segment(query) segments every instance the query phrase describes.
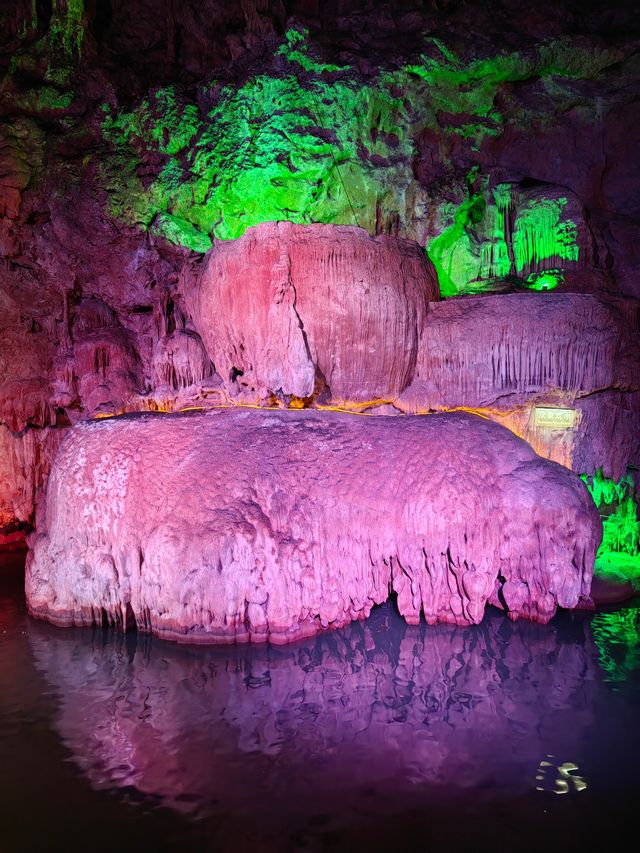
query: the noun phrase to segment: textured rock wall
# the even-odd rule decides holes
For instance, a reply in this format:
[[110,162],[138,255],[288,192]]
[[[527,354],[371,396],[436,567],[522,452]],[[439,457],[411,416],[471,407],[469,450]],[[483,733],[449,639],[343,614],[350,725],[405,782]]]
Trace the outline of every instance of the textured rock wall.
[[453,217],[453,222],[428,244],[428,252],[437,269],[443,296],[506,289],[515,285],[535,290],[550,290],[563,286],[580,291],[612,288],[611,276],[601,266],[602,247],[598,245],[579,199],[565,187],[544,184],[533,187],[523,187],[518,184],[500,183],[493,187],[482,186],[460,205]]
[[409,623],[418,622],[423,611],[427,622],[478,623],[488,601],[509,611],[509,615],[547,622],[557,608],[587,604],[593,563],[600,536],[599,515],[584,485],[570,471],[536,456],[528,445],[499,426],[465,414],[406,419],[309,412],[258,413],[238,411],[215,415],[139,416],[77,425],[57,454],[28,564],[26,588],[30,613],[61,624],[136,623],[139,629],[186,642],[287,641],[364,617],[394,589],[400,611]]
[[[417,245],[390,237],[371,238],[358,228],[280,224],[258,225],[237,241],[217,244],[200,267],[186,267],[178,287],[185,296],[174,301],[163,289],[145,311],[132,310],[123,320],[101,297],[34,303],[26,317],[11,289],[6,290],[5,382],[0,387],[0,407],[6,451],[0,488],[3,528],[30,525],[37,488],[45,482],[51,455],[69,425],[90,415],[248,402],[283,406],[395,404],[393,411],[416,412],[471,408],[500,421],[530,442],[537,452],[587,474],[603,467],[605,475],[619,480],[629,465],[637,464],[639,424],[637,302],[620,297],[577,293],[504,294],[435,302],[438,287],[432,268]],[[563,432],[537,428],[534,407],[540,404],[576,409],[575,429]],[[35,318],[45,306],[54,313],[43,327]]]
[[[428,329],[421,345],[414,380],[396,403],[402,410],[411,412],[457,408],[473,408],[501,421],[528,440],[537,451],[581,472],[593,473],[602,466],[609,476],[619,479],[629,465],[638,465],[639,388],[640,384],[637,305],[634,301],[573,293],[486,296],[452,300],[431,306]],[[576,409],[575,428],[564,432],[536,427],[534,407],[541,404]]]
[[423,340],[416,367],[416,387],[407,394],[421,400],[422,406],[488,406],[500,400],[508,405],[543,396],[553,391],[588,394],[609,389],[636,390],[639,380],[635,372],[638,354],[627,319],[614,303],[603,301],[591,296],[572,294],[534,295],[517,294],[446,301],[431,307],[428,330]]

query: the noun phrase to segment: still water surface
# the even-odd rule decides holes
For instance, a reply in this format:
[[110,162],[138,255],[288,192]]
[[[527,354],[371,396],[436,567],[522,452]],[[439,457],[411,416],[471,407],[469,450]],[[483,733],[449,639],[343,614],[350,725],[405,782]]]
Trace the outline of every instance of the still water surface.
[[640,602],[594,615],[560,614],[549,627],[510,622],[496,611],[473,628],[406,626],[390,603],[376,610],[368,621],[288,647],[181,647],[141,635],[122,636],[105,629],[58,629],[32,620],[25,614],[20,554],[0,559],[0,853],[74,849],[136,851],[566,850],[609,849],[636,820],[640,795]]

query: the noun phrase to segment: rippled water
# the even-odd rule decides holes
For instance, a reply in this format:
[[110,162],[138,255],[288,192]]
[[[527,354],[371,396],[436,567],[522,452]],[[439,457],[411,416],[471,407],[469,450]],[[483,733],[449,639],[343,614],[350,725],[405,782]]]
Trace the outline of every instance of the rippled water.
[[289,647],[184,648],[143,636],[122,636],[103,629],[61,630],[31,620],[25,613],[19,556],[5,558],[0,573],[0,852],[65,849],[213,851],[430,850],[538,850],[607,848],[623,826],[636,818],[640,779],[640,612],[634,604],[594,616],[563,614],[547,627],[511,622],[495,612],[476,628],[406,626],[390,604],[376,610],[369,621]]

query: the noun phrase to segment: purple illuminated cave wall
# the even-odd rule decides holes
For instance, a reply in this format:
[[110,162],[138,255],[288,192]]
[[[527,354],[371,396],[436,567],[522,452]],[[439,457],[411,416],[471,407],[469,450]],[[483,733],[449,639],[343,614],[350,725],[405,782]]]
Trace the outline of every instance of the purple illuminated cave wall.
[[[563,568],[543,555],[586,538],[581,557],[600,546],[595,572],[631,586],[640,577],[638,504],[640,443],[640,187],[635,158],[640,142],[638,49],[640,22],[635,4],[418,2],[172,2],[0,1],[0,544],[17,543],[31,532],[33,611],[48,612],[46,559],[60,512],[45,501],[45,487],[59,447],[78,423],[132,413],[241,408],[317,409],[327,431],[342,411],[364,414],[363,445],[372,416],[399,421],[389,428],[400,445],[417,417],[453,410],[497,423],[559,467],[547,484],[573,472],[570,502],[592,501],[579,520],[557,516],[567,529],[553,538],[551,522],[540,521],[548,541],[530,560],[538,587],[504,596],[508,573],[494,567],[500,580],[463,589],[463,573],[482,574],[483,547],[442,567],[446,596],[468,602],[491,600],[515,614],[544,601],[530,618],[545,618],[557,606],[589,599],[582,579],[565,581],[560,593],[551,575]],[[137,624],[145,623],[143,602],[122,581],[132,572],[112,527],[83,563],[78,549],[65,556],[104,585],[91,602],[71,595],[64,612],[127,622],[138,601]],[[118,482],[118,460],[104,458],[108,492],[94,479],[78,499],[89,539],[102,523],[91,507],[107,504],[116,518]],[[452,488],[443,519],[453,539],[466,531],[458,493]],[[303,472],[282,483],[333,476],[322,446]],[[233,631],[247,630],[250,595],[236,607],[227,601]],[[519,472],[528,495],[544,520],[544,487]],[[408,596],[418,613],[430,610],[413,566]],[[379,507],[406,533],[395,490]],[[244,493],[226,523],[252,527]],[[482,446],[485,423],[475,424],[460,453]],[[175,440],[159,428],[155,453],[161,458]],[[445,483],[452,465],[424,449]],[[239,538],[257,555],[260,524]],[[487,484],[486,457],[474,462],[477,488]],[[278,501],[265,512],[277,540]],[[227,549],[222,565],[247,562]],[[347,559],[353,540],[331,546]],[[61,586],[77,592],[77,581],[67,576]],[[305,531],[309,543],[322,541],[319,531]],[[93,564],[105,548],[111,562]],[[282,524],[290,538],[301,532]]]

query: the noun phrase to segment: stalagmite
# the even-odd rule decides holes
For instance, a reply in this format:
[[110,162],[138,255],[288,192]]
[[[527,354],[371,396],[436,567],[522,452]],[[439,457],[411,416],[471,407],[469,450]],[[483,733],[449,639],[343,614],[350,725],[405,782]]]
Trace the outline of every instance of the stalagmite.
[[212,374],[213,368],[204,348],[200,337],[196,333],[183,331],[175,331],[160,338],[155,348],[154,355],[155,380],[158,387],[166,386],[173,391],[181,390],[201,382]]

